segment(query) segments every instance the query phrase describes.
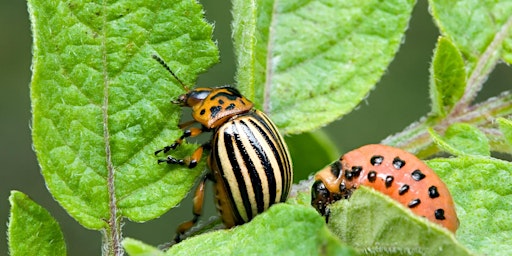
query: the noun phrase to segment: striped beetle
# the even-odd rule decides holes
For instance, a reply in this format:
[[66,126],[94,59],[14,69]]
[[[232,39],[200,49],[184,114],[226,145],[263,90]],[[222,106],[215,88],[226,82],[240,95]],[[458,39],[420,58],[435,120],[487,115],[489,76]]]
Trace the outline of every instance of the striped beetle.
[[[192,220],[183,223],[178,227],[175,242],[180,242],[184,233],[194,226],[202,212],[205,182],[211,179],[214,183],[216,205],[224,225],[228,228],[248,222],[258,214],[263,212],[275,203],[284,202],[287,198],[293,179],[292,162],[286,144],[273,123],[264,113],[253,108],[253,103],[242,95],[234,88],[228,87],[188,89],[158,55],[152,56],[188,91],[172,102],[183,107],[191,107],[193,120],[178,125],[184,131],[183,135],[172,144],[156,151],[155,155],[175,149],[187,138],[196,136],[204,132],[212,132],[212,139],[195,150],[192,155],[183,159],[177,159],[169,155],[164,159],[159,159],[158,163],[186,165],[190,168],[194,168],[200,159],[204,150],[210,151],[207,163],[209,170],[202,178],[195,191],[193,211],[194,216]],[[201,128],[190,127],[196,123],[200,123]]]

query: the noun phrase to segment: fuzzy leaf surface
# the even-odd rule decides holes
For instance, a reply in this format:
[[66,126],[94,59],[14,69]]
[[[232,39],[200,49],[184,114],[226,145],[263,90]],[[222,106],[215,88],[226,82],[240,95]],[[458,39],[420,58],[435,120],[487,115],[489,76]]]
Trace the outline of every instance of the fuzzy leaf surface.
[[[164,255],[358,255],[355,251],[349,247],[342,245],[327,229],[322,218],[311,208],[296,205],[278,204],[273,206],[267,211],[257,216],[249,223],[227,230],[220,230],[189,238],[178,244],[171,247]],[[147,255],[146,252],[158,256],[151,247],[129,240],[130,249],[125,247],[130,255]]]
[[9,247],[10,255],[14,256],[35,255],[66,255],[66,246],[63,235],[59,225],[48,211],[33,201],[26,195],[18,191],[12,191],[9,200],[11,205],[8,229]]
[[466,82],[465,64],[459,51],[446,37],[440,37],[437,42],[437,46],[435,51],[431,68],[430,94],[432,101],[432,111],[436,116],[443,117],[448,113],[450,113],[451,109],[463,95]]
[[498,46],[497,57],[509,63],[512,63],[512,14],[512,2],[507,0],[499,0],[495,1],[451,0],[447,1],[443,0],[430,0],[429,2],[432,9],[432,14],[442,33],[450,39],[461,51],[470,62],[475,62],[486,49],[493,40],[497,33],[504,30],[503,38]]
[[268,0],[254,1],[234,0],[233,5],[233,27],[234,42],[238,65],[237,78],[238,86],[245,95],[256,102],[257,107],[267,113],[281,130],[286,133],[299,133],[323,126],[339,118],[353,109],[366,96],[383,74],[401,44],[415,1],[411,0],[323,1],[276,1]]
[[331,205],[331,214],[328,225],[331,230],[345,243],[354,247],[363,255],[474,255],[456,240],[454,235],[447,230],[416,215],[386,195],[367,187],[362,186],[353,193],[349,200],[341,200]]
[[[512,146],[512,120],[503,118],[498,118],[497,120],[499,124],[500,129],[508,143],[508,144]],[[511,153],[512,155],[512,152],[510,152]]]
[[[107,226],[106,220],[115,212],[116,217],[124,216],[136,221],[144,221],[157,217],[175,205],[185,196],[202,168],[197,168],[191,171],[183,168],[170,168],[165,165],[157,165],[153,151],[171,143],[182,134],[177,125],[181,112],[179,108],[170,104],[184,89],[151,57],[152,53],[161,56],[185,84],[192,84],[198,74],[218,60],[217,50],[211,39],[212,27],[203,20],[203,12],[200,6],[193,0],[151,1],[42,1],[28,0],[34,38],[33,74],[31,86],[34,147],[48,188],[57,201],[78,221],[87,228],[100,229]],[[193,150],[191,145],[186,145],[177,153],[180,158]]]
[[433,168],[448,186],[456,204],[460,226],[457,232],[457,239],[471,250],[486,255],[512,255],[512,246],[509,242],[512,235],[512,196],[512,188],[510,184],[512,177],[512,163],[489,157],[469,156],[454,158],[440,158],[427,161],[428,165]]
[[490,156],[490,148],[489,141],[484,133],[477,128],[469,124],[463,123],[456,123],[448,127],[443,137],[431,131],[431,134],[434,141],[440,148],[447,152],[457,156],[470,155]]

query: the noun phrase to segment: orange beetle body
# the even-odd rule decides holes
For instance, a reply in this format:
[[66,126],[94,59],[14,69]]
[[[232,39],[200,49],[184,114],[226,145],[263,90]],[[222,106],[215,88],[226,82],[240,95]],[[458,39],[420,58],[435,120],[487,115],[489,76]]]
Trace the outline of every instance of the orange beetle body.
[[196,88],[180,96],[175,103],[181,106],[192,108],[192,116],[194,120],[210,130],[218,127],[227,121],[231,117],[247,112],[253,108],[253,103],[243,96],[234,88],[226,86],[227,87],[211,88]]

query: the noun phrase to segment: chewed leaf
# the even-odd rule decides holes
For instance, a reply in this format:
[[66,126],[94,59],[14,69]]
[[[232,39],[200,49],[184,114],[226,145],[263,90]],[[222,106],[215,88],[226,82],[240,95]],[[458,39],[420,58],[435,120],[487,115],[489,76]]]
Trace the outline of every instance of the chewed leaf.
[[473,255],[461,245],[449,231],[416,215],[389,197],[373,189],[362,186],[354,192],[349,200],[341,200],[330,206],[331,213],[328,226],[343,242],[354,247],[364,255]]
[[[170,168],[165,165],[158,165],[153,151],[170,144],[181,135],[177,125],[181,111],[169,102],[183,92],[182,86],[159,64],[150,57],[154,53],[163,58],[185,84],[192,84],[198,74],[218,60],[217,49],[211,39],[212,27],[203,20],[203,11],[196,1],[135,1],[107,2],[89,1],[55,2],[28,0],[34,38],[33,74],[31,88],[34,146],[47,186],[54,197],[75,219],[88,228],[98,229],[105,228],[114,208],[118,214],[136,221],[142,221],[154,218],[176,205],[185,195],[202,169],[198,168],[192,171],[182,168]],[[185,145],[177,154],[181,156],[192,151],[192,146]]]
[[512,177],[512,163],[488,157],[467,156],[455,158],[429,160],[428,164],[443,180],[449,188],[457,207],[457,212],[460,222],[460,226],[456,237],[465,245],[476,252],[488,255],[512,255],[512,246],[509,242],[512,235],[512,204],[512,188],[510,184]]
[[485,134],[472,125],[464,123],[455,123],[446,129],[444,136],[440,136],[432,130],[430,132],[435,143],[442,149],[447,152],[457,156],[470,155],[490,156],[490,148],[489,141]]
[[257,107],[266,112],[284,133],[299,133],[320,127],[339,118],[353,109],[369,92],[380,78],[395,54],[402,40],[415,0],[371,1],[250,1],[236,0],[234,4],[233,22],[235,49],[238,59],[238,67],[237,82],[242,92],[256,102]]
[[14,256],[35,255],[66,255],[66,246],[63,235],[58,223],[55,220],[44,208],[34,202],[26,195],[21,192],[16,191],[12,191],[9,199],[11,206],[9,222],[8,228],[9,246],[10,255]]

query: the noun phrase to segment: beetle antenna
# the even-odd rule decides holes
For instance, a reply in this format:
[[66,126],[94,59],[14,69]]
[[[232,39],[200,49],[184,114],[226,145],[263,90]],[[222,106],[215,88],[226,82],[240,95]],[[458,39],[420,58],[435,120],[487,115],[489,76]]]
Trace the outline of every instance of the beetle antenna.
[[185,90],[189,90],[188,86],[185,85],[177,76],[170,68],[165,62],[164,60],[155,54],[152,54],[152,58],[156,60],[158,62],[168,71],[169,71],[172,76],[183,86]]

